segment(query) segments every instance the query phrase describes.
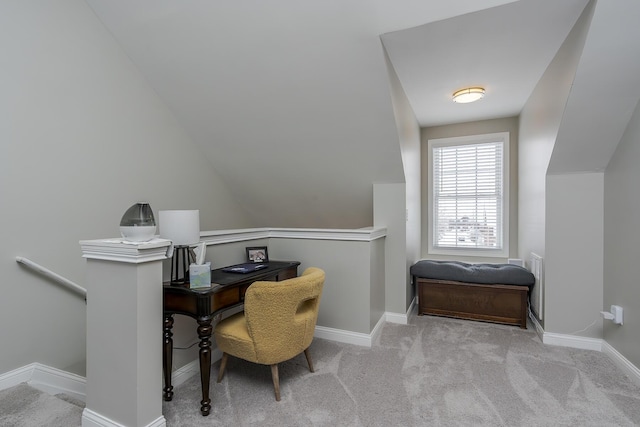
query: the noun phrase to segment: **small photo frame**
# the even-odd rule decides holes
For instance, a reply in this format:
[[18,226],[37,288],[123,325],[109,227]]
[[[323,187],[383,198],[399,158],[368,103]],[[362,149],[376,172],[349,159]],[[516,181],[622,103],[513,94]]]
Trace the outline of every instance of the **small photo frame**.
[[269,260],[268,255],[268,251],[266,246],[262,247],[246,247],[247,259],[248,262],[253,262],[257,263],[264,262],[268,262]]

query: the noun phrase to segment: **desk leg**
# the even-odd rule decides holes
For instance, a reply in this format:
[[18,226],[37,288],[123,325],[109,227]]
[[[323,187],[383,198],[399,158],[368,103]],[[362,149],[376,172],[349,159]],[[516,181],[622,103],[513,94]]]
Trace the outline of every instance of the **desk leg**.
[[199,326],[197,330],[200,341],[199,345],[200,349],[199,353],[201,380],[202,391],[201,412],[203,416],[209,415],[211,407],[211,400],[209,397],[210,371],[211,365],[211,339],[213,329],[211,323],[213,318],[209,317],[205,317],[197,320]]
[[166,315],[164,318],[163,350],[163,369],[165,384],[163,396],[165,401],[171,401],[173,396],[173,386],[171,385],[172,365],[172,352],[173,348],[172,329],[174,322],[173,315]]

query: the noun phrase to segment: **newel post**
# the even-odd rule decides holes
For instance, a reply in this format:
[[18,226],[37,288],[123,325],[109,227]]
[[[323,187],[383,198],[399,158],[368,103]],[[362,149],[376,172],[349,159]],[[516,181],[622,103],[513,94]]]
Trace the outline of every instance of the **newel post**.
[[80,241],[83,257],[87,259],[86,277],[87,291],[87,367],[86,404],[82,418],[82,427],[111,426],[166,426],[166,421],[162,413],[162,333],[163,327],[162,264],[171,241],[158,239],[146,243],[124,244],[118,239]]

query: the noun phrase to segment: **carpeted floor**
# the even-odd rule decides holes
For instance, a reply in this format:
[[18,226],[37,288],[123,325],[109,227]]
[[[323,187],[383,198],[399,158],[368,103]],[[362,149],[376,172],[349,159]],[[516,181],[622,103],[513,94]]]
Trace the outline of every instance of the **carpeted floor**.
[[75,427],[81,425],[81,417],[84,404],[66,395],[52,396],[26,384],[22,383],[8,389],[0,391],[0,426],[5,427]]
[[[543,345],[533,330],[485,323],[422,316],[412,317],[409,325],[385,324],[372,349],[315,338],[311,348],[316,373],[309,373],[303,354],[280,365],[282,402],[275,401],[269,368],[230,358],[223,382],[216,384],[218,362],[212,370],[212,414],[203,418],[199,411],[201,395],[199,375],[176,387],[173,402],[163,402],[163,411],[169,427],[180,426],[455,426],[640,426],[640,390],[604,353]],[[0,426],[25,427],[68,427],[81,425],[81,407],[34,389],[24,383],[0,392]]]
[[216,384],[218,363],[212,370],[212,411],[210,416],[202,417],[199,412],[200,384],[198,375],[176,388],[173,402],[164,402],[163,409],[168,426],[481,426],[640,426],[640,389],[602,353],[543,345],[533,330],[476,322],[426,316],[412,317],[409,325],[385,324],[377,341],[371,349],[318,339],[310,346],[316,372],[309,373],[304,354],[280,365],[281,402],[275,402],[269,368],[230,358],[223,382]]

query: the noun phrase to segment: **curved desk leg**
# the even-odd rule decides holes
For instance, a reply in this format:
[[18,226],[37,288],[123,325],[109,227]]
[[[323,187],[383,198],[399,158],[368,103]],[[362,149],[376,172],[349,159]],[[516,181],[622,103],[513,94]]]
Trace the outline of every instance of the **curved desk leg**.
[[211,325],[212,319],[211,317],[206,317],[197,320],[198,326],[197,330],[200,341],[199,345],[200,349],[199,354],[202,392],[201,411],[202,415],[205,416],[209,415],[211,407],[211,400],[209,397],[210,371],[211,365],[211,339],[213,329]]
[[173,396],[173,386],[171,385],[172,365],[172,352],[173,348],[172,329],[174,322],[173,315],[166,315],[164,319],[163,348],[163,371],[165,383],[165,386],[163,390],[163,396],[165,401],[171,401]]

